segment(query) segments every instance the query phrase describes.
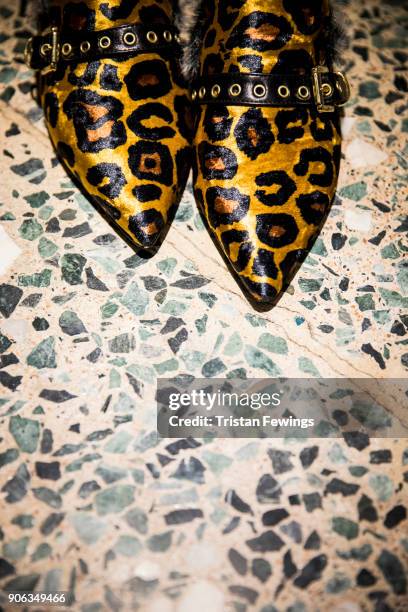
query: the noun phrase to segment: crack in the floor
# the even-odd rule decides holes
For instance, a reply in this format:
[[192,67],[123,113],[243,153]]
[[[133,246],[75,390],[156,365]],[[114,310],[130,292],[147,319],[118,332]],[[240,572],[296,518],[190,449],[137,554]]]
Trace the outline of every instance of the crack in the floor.
[[[323,357],[305,345],[302,344],[293,339],[287,332],[284,327],[278,326],[279,325],[265,314],[258,315],[260,318],[264,319],[274,326],[279,328],[289,342],[293,344],[297,347],[303,349],[311,355],[319,359],[323,359]],[[223,291],[234,296],[239,298],[240,310],[242,311],[246,310],[243,303],[245,299],[240,293],[222,285],[206,271],[205,277],[207,278]],[[373,375],[357,367],[346,359],[342,357],[342,361],[353,370],[357,373],[362,374],[364,378],[376,378]],[[289,312],[293,315],[299,316],[303,316],[300,312],[278,304],[274,308]],[[338,355],[335,354],[335,349],[319,342],[319,346],[322,346],[330,355],[334,355],[334,359],[338,359]],[[318,342],[313,334],[311,324],[305,320],[311,338],[314,342]],[[330,363],[330,367],[334,372],[342,377],[344,376],[344,372],[336,368]],[[171,242],[172,246],[176,252],[185,257],[185,253],[179,250],[174,243]],[[217,267],[221,268],[221,264],[217,264]],[[194,248],[198,248],[196,244]],[[200,251],[203,255],[205,254]]]

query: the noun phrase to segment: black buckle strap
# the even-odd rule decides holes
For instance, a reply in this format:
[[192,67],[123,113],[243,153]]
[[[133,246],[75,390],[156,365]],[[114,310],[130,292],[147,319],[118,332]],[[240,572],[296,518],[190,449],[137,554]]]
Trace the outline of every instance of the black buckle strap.
[[141,24],[129,24],[103,30],[73,33],[60,31],[57,27],[51,27],[40,35],[30,38],[27,43],[25,51],[25,62],[31,68],[40,70],[44,73],[52,72],[56,70],[60,62],[68,63],[81,62],[86,62],[104,57],[112,57],[116,55],[131,54],[174,48],[180,41],[175,29],[170,26],[156,24],[149,28]]
[[350,97],[350,91],[347,79],[341,72],[330,72],[326,66],[316,66],[310,75],[280,74],[226,73],[205,76],[196,81],[191,92],[191,100],[201,104],[220,103],[230,105],[291,107],[301,105],[316,105],[318,112],[333,112],[335,108],[344,105]]

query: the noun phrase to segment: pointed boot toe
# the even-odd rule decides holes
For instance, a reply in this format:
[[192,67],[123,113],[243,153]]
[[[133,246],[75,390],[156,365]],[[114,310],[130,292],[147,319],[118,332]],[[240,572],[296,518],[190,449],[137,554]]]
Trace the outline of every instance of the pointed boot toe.
[[216,11],[207,17],[200,60],[200,73],[191,93],[198,115],[194,144],[195,160],[193,165],[195,194],[210,233],[249,297],[262,304],[274,304],[288,285],[324,222],[336,190],[340,157],[339,105],[348,99],[348,85],[343,75],[333,72],[326,56],[326,40],[329,27],[329,9],[326,1],[310,1],[300,10],[298,3],[287,0],[270,0],[267,6],[260,0],[247,0],[226,14],[221,1],[216,1]]
[[174,19],[171,1],[139,0],[126,7],[124,2],[113,8],[101,1],[71,2],[60,0],[52,3],[45,19],[55,28],[31,40],[30,61],[32,67],[39,70],[39,95],[52,142],[67,171],[83,189],[98,210],[127,242],[136,247],[150,248],[160,241],[182,195],[190,169],[192,124],[190,103],[186,86],[179,76],[178,57],[178,36],[173,24]]

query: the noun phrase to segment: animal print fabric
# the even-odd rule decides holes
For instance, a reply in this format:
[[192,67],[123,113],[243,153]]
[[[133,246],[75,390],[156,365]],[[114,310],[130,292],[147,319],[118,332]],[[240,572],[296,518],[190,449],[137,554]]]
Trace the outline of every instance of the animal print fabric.
[[[183,192],[190,168],[191,113],[185,84],[181,79],[176,53],[160,50],[160,52],[143,53],[62,66],[53,74],[40,78],[40,96],[52,142],[69,172],[82,186],[98,209],[127,241],[136,246],[151,247],[156,243]],[[82,32],[105,29],[126,24],[142,23],[154,31],[155,24],[173,24],[173,8],[170,0],[127,0],[104,2],[89,0],[85,2],[54,2],[51,6],[51,15],[57,15],[65,31],[73,30]]]
[[[229,106],[213,104],[200,107],[195,138],[194,185],[196,199],[203,212],[211,234],[246,291],[257,302],[274,303],[290,281],[304,255],[319,231],[335,194],[339,166],[341,142],[338,113],[318,114],[314,106],[289,108]],[[205,4],[206,22],[200,61],[200,76],[225,72],[244,72],[271,74],[309,74],[313,66],[325,62],[325,33],[330,10],[326,0],[310,0],[300,3],[296,0],[233,0],[226,2],[212,0]]]

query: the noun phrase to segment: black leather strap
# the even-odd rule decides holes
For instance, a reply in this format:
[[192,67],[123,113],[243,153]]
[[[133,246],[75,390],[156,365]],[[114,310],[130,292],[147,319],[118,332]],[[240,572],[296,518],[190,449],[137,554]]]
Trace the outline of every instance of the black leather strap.
[[34,69],[45,70],[49,69],[54,70],[60,62],[67,63],[87,62],[101,58],[127,54],[133,54],[170,49],[174,50],[178,43],[177,33],[173,27],[156,24],[149,27],[139,24],[129,24],[103,30],[76,33],[60,31],[56,28],[51,28],[48,32],[33,37],[28,41],[25,55],[27,64]]
[[191,99],[195,102],[201,104],[210,104],[219,103],[229,105],[259,106],[291,107],[301,105],[316,105],[319,111],[332,112],[336,106],[343,105],[349,99],[349,88],[346,78],[340,72],[330,72],[324,67],[315,67],[310,75],[280,74],[226,73],[204,76],[196,81],[191,92]]

